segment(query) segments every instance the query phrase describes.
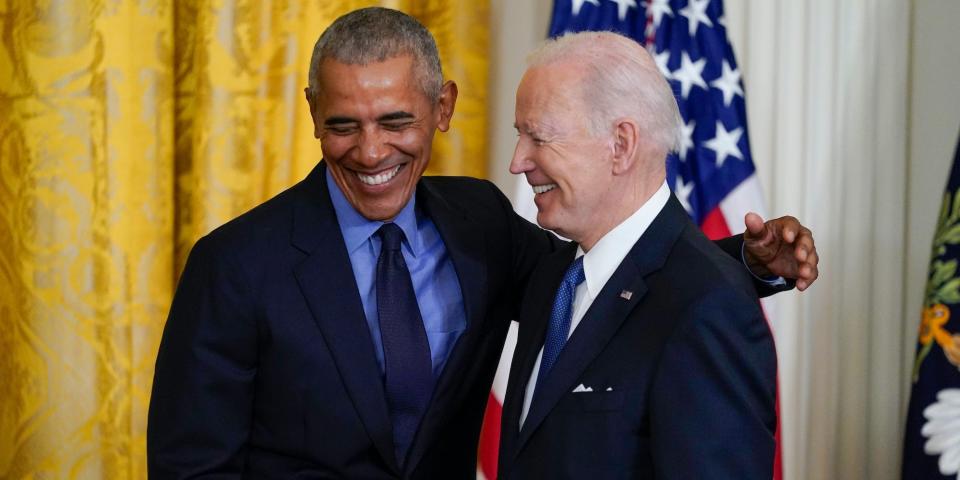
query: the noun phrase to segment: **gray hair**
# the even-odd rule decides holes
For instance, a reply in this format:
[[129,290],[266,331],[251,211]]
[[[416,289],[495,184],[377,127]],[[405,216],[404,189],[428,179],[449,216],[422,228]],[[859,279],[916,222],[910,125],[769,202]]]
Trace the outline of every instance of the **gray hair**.
[[343,63],[364,65],[383,61],[407,54],[414,55],[414,70],[423,93],[434,102],[439,97],[443,81],[439,53],[433,36],[422,24],[412,17],[399,11],[380,7],[371,7],[353,11],[338,18],[321,34],[314,47],[309,68],[308,88],[316,93],[320,64],[328,57]]
[[680,125],[682,121],[673,92],[648,52],[635,41],[614,32],[581,32],[568,34],[546,41],[527,57],[527,63],[530,68],[558,63],[574,63],[585,71],[582,86],[582,100],[589,111],[592,134],[597,135],[609,132],[614,121],[619,118],[630,118],[636,121],[644,135],[652,140],[666,153],[677,150],[681,137]]

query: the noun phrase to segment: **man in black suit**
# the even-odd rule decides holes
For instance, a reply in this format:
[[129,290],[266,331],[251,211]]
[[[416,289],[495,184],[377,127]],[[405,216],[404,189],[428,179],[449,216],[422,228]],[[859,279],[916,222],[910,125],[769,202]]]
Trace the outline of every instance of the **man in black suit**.
[[678,140],[679,113],[671,90],[648,53],[636,42],[612,32],[586,32],[548,41],[530,57],[530,65],[517,92],[516,123],[520,135],[510,171],[525,174],[536,193],[539,224],[575,241],[544,258],[531,278],[521,309],[518,341],[509,378],[503,416],[499,470],[505,479],[554,478],[770,479],[773,474],[776,420],[776,358],[773,341],[746,270],[705,238],[670,191],[665,180],[665,158]]
[[[338,19],[321,36],[314,51],[306,94],[324,159],[305,180],[199,240],[192,251],[175,296],[158,355],[148,428],[148,464],[151,478],[473,478],[481,417],[506,332],[536,261],[564,243],[514,214],[508,200],[489,182],[466,178],[420,178],[429,161],[433,132],[447,130],[458,93],[455,83],[442,81],[436,47],[430,34],[415,19],[393,10],[374,8],[355,11]],[[797,251],[814,253],[811,236],[794,219],[780,219],[763,227],[773,238],[748,242],[747,253],[761,259],[780,275],[802,268],[802,279],[815,279],[815,256],[800,262],[780,238],[792,235]],[[731,255],[740,256],[740,239],[729,240]]]

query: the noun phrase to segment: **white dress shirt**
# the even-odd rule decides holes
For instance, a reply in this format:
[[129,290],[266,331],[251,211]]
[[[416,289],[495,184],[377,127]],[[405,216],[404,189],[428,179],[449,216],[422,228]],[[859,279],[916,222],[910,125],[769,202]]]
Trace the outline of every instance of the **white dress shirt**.
[[[584,256],[583,263],[585,279],[575,290],[570,328],[567,336],[568,340],[588,310],[607,282],[630,251],[665,205],[670,197],[670,190],[665,180],[655,194],[629,217],[601,238],[589,252],[584,253],[582,248],[578,247],[576,257]],[[543,351],[541,347],[530,378],[526,387],[520,421],[521,428],[529,411],[538,377]]]

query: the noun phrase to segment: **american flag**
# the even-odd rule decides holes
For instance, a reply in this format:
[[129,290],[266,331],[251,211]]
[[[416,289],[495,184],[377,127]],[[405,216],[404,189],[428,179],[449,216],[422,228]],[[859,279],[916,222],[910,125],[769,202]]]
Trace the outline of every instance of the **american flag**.
[[[726,30],[722,0],[651,0],[643,3],[633,0],[555,0],[549,33],[551,37],[579,31],[617,31],[647,46],[664,76],[671,82],[683,120],[683,139],[678,152],[667,158],[668,183],[689,214],[710,238],[722,238],[743,230],[743,218],[750,210],[763,215],[763,198],[750,151],[742,80]],[[515,336],[512,328],[489,402],[480,448],[480,472],[488,478],[495,478],[500,412]],[[532,220],[536,213],[529,186],[521,178],[513,201],[519,213]],[[774,479],[781,478],[780,449],[778,442]]]

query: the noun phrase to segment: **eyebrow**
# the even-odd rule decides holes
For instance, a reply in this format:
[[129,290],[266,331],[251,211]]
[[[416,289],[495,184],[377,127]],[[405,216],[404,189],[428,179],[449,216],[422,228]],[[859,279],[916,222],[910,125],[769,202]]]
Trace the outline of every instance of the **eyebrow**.
[[529,134],[537,134],[547,136],[555,134],[555,129],[550,126],[552,125],[541,123],[537,124],[530,122],[524,122],[521,126],[521,124],[514,123],[514,128],[519,132]]
[[[382,115],[376,119],[379,122],[388,122],[392,121],[414,119],[415,117],[412,113],[401,111],[395,111]],[[343,124],[358,123],[359,121],[352,118],[340,116],[333,116],[324,120],[324,126],[330,126]]]
[[378,122],[390,121],[399,120],[411,119],[415,118],[413,114],[403,111],[398,111],[394,112],[388,113],[377,118]]
[[344,124],[353,123],[357,123],[357,120],[351,118],[334,116],[329,118],[325,119],[324,124],[325,126]]

